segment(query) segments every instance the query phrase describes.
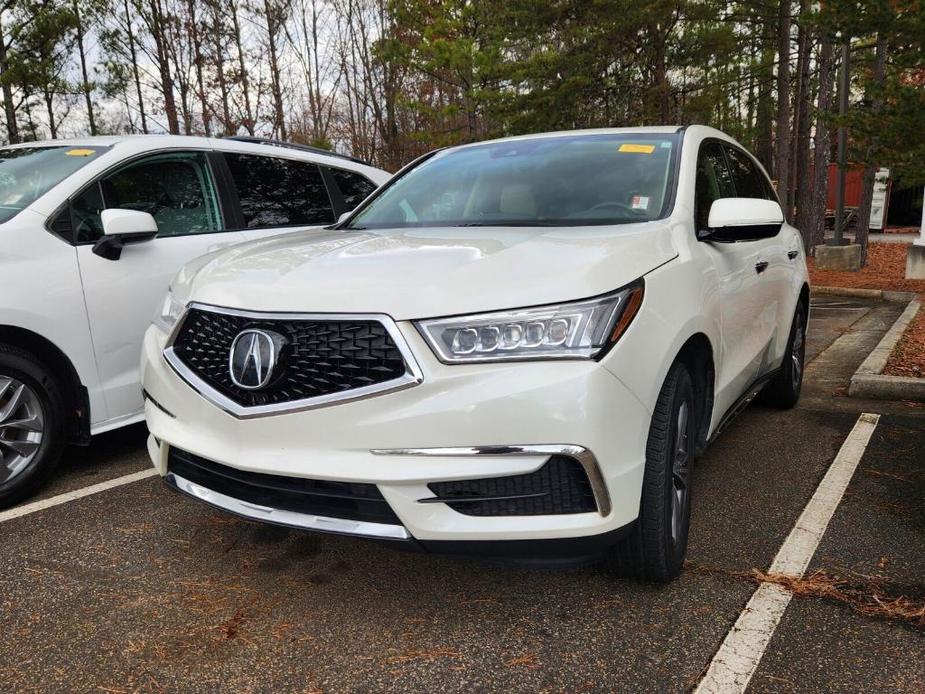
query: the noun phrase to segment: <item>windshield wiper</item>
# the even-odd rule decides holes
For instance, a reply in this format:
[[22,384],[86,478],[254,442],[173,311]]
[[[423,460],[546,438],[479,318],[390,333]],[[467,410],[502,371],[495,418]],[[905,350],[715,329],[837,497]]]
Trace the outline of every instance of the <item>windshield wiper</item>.
[[511,221],[487,222],[470,222],[453,225],[455,227],[544,227],[555,226],[557,224],[535,220],[537,221],[509,222]]

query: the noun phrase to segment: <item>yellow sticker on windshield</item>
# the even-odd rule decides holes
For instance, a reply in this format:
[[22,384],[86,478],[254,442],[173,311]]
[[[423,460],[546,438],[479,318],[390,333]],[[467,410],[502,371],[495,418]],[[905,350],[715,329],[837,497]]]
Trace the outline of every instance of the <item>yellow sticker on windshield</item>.
[[90,156],[95,154],[95,150],[91,149],[86,149],[79,148],[66,151],[65,154],[69,156],[79,156],[83,157]]
[[619,148],[619,152],[640,153],[649,154],[653,153],[655,149],[655,145],[633,144],[621,144]]

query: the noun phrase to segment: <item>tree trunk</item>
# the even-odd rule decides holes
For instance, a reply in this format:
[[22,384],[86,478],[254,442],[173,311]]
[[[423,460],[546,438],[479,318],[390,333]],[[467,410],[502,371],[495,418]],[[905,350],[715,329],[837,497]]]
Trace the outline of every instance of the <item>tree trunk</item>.
[[[12,85],[4,80],[2,87],[2,92],[7,131],[7,139],[10,144],[14,144],[19,142],[20,138],[16,116],[16,110],[13,99]],[[0,75],[7,69],[7,54],[9,46],[7,45],[2,25],[2,16],[0,16]]]
[[[877,168],[872,161],[877,152],[877,138],[875,137],[867,146],[865,154],[865,164],[861,196],[858,211],[855,242],[861,246],[861,267],[866,265],[867,259],[869,228],[873,193]],[[874,117],[883,109],[883,99],[878,90],[885,79],[887,48],[886,39],[882,31],[877,38],[874,68],[871,83],[866,91],[871,111]]]
[[831,135],[827,120],[830,116],[834,97],[835,67],[831,37],[823,32],[820,45],[820,54],[818,63],[819,89],[817,104],[813,161],[812,202],[809,229],[804,232],[804,243],[808,244],[806,251],[807,255],[812,254],[816,246],[824,243],[824,230],[828,183],[828,169],[831,144]]
[[193,45],[195,69],[197,84],[197,93],[202,111],[202,118],[205,136],[211,136],[211,119],[209,106],[205,88],[203,65],[203,59],[196,13],[196,8],[194,0],[188,0],[188,17],[190,32],[190,37]]
[[230,3],[233,30],[238,57],[240,76],[245,106],[245,128],[252,137],[255,133],[255,119],[253,113],[250,97],[250,88],[242,39],[237,2]]
[[280,8],[268,0],[264,0],[264,8],[267,25],[267,31],[271,84],[271,88],[274,104],[274,130],[283,141],[287,139],[280,72],[277,52],[276,33],[278,28]]
[[50,135],[50,139],[57,139],[57,125],[54,110],[54,94],[51,90],[45,89],[43,92],[43,97],[45,102],[48,120]]
[[809,226],[808,222],[811,217],[811,208],[812,190],[809,184],[810,168],[810,139],[812,108],[810,67],[812,47],[812,28],[805,15],[808,8],[808,0],[801,0],[801,21],[799,35],[798,73],[799,77],[796,122],[796,145],[794,149],[794,169],[793,186],[795,191],[796,217],[796,226],[805,233]]
[[166,29],[166,23],[163,10],[160,5],[160,0],[150,0],[149,6],[151,11],[151,33],[155,43],[157,64],[164,100],[164,108],[167,119],[169,134],[180,134],[179,121],[174,91],[174,83],[170,68],[169,47],[168,43],[169,39]]
[[72,6],[75,18],[76,32],[76,36],[82,80],[80,88],[84,95],[87,111],[89,128],[91,137],[97,135],[97,130],[95,120],[92,97],[92,86],[89,81],[88,74],[84,41],[84,28],[82,22],[82,18],[80,14],[78,1],[74,0]]
[[[774,153],[772,131],[772,92],[773,70],[773,53],[763,48],[761,55],[756,113],[755,155],[766,169],[776,178],[776,173],[774,169]],[[770,42],[771,38],[768,31],[763,39],[764,46]]]
[[142,133],[148,134],[147,121],[141,87],[140,75],[138,63],[134,33],[132,27],[132,18],[129,7],[129,0],[124,0],[124,4],[127,36],[134,81],[140,115],[141,127]]
[[790,47],[791,9],[790,0],[781,0],[779,9],[778,26],[777,105],[775,170],[778,182],[778,193],[785,218],[790,218],[790,140]]
[[224,28],[224,23],[221,16],[220,0],[212,0],[211,5],[213,25],[212,32],[216,78],[219,88],[221,98],[223,135],[230,135],[235,133],[237,128],[233,126],[231,117],[228,86],[224,68],[224,51],[222,39]]

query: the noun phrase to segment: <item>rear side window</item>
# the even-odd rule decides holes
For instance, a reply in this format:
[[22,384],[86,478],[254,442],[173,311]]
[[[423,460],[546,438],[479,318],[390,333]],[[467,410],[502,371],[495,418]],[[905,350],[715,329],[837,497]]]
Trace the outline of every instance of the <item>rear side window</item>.
[[732,177],[724,156],[722,147],[717,142],[708,142],[701,146],[698,156],[695,195],[695,213],[697,229],[702,230],[707,229],[710,207],[715,200],[722,198],[735,197],[736,193]]
[[330,199],[320,171],[315,164],[271,157],[225,153],[224,157],[228,165],[239,200],[245,226],[249,228],[276,227],[333,223],[335,218]]
[[735,185],[737,197],[776,200],[775,196],[767,179],[750,158],[742,152],[734,148],[726,146],[725,151]]
[[378,187],[366,177],[358,173],[346,170],[334,168],[329,168],[330,172],[337,186],[341,193],[347,210],[352,210],[356,207]]

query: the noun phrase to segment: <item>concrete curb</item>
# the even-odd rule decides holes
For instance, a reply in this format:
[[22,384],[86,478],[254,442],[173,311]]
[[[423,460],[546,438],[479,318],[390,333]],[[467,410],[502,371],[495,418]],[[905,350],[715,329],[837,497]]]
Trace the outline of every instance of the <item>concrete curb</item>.
[[916,292],[905,292],[886,290],[872,289],[813,286],[811,289],[811,294],[819,295],[842,296],[850,297],[879,299],[892,302],[909,302],[917,298]]
[[907,327],[915,317],[921,307],[914,294],[907,306],[881,340],[855,372],[851,379],[848,394],[853,397],[888,400],[918,400],[925,401],[925,378],[919,378],[882,375],[893,350]]

